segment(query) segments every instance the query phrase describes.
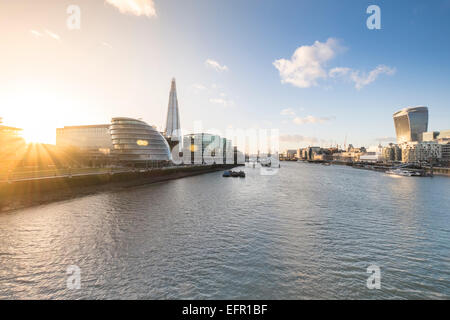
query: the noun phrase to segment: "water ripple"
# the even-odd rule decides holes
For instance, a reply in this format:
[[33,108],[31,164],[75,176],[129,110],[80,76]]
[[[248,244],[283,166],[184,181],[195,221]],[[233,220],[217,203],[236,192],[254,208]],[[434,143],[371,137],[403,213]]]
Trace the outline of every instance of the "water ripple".
[[[337,166],[326,167],[299,163],[286,163],[276,176],[260,176],[258,170],[246,167],[247,179],[223,179],[219,172],[120,191],[99,194],[0,215],[0,299],[42,298],[55,299],[193,299],[415,299],[419,298],[450,299],[450,178],[393,178],[379,173]],[[66,269],[71,264],[81,268],[82,287],[79,291],[66,288]],[[368,275],[366,269],[371,263],[381,267],[381,290],[369,290],[366,286]]]

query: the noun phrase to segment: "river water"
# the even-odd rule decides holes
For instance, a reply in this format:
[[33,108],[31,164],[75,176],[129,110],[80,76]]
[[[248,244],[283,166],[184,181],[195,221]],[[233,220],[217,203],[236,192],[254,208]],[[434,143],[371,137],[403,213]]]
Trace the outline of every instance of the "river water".
[[[432,178],[398,177],[342,166],[328,166],[300,163],[282,163],[282,167],[276,175],[261,175],[259,169],[245,168],[247,178],[223,178],[219,172],[117,191],[103,193],[8,213],[0,214],[0,299],[68,299],[288,299],[402,299],[425,298],[450,299],[450,178],[436,176]],[[79,267],[81,288],[76,290],[67,287],[68,267],[73,265]],[[367,284],[369,265],[380,269],[380,289],[368,289]]]

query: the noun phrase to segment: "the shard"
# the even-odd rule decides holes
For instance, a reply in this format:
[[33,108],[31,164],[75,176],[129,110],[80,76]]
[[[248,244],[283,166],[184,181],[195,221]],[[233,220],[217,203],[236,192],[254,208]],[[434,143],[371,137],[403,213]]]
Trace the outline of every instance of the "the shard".
[[176,88],[176,82],[174,77],[171,83],[171,88],[169,98],[167,117],[166,123],[165,136],[169,139],[173,141],[178,141],[181,134],[180,129],[179,109],[178,104]]

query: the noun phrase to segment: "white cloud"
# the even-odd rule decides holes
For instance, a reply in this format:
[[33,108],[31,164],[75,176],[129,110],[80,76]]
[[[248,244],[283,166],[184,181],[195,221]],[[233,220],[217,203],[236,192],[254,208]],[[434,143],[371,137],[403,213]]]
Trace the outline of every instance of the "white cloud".
[[230,106],[234,105],[234,101],[220,98],[211,98],[213,99],[209,99],[209,102],[214,104],[218,104],[227,107],[225,106]]
[[361,76],[359,71],[353,72],[352,75],[351,79],[355,82],[355,86],[358,90],[365,86],[375,81],[380,74],[392,75],[396,72],[395,68],[391,68],[387,66],[383,65],[378,65],[375,69],[371,71],[367,74],[362,74]]
[[340,45],[339,41],[333,38],[330,38],[324,43],[317,41],[311,46],[305,45],[296,49],[291,59],[282,59],[276,60],[273,64],[279,72],[282,83],[289,83],[297,87],[303,88],[307,88],[319,85],[319,80],[325,80],[329,78],[342,78],[353,82],[358,90],[375,81],[380,74],[393,75],[396,69],[383,65],[379,65],[374,69],[368,73],[366,73],[346,67],[335,67],[328,71],[326,67],[327,63],[335,57],[339,53],[346,49]]
[[294,123],[298,125],[301,125],[311,123],[320,123],[320,124],[328,122],[334,119],[334,117],[317,117],[309,115],[309,116],[303,118],[301,117],[295,117],[293,120]]
[[105,0],[105,2],[117,8],[121,13],[134,15],[139,16],[156,17],[157,15],[155,5],[153,0]]
[[281,115],[286,116],[296,116],[296,115],[295,111],[291,108],[285,108],[287,109],[283,109],[280,113]]
[[297,48],[290,60],[282,59],[276,60],[273,64],[279,71],[282,83],[288,83],[301,88],[307,88],[318,85],[318,80],[327,78],[327,73],[325,69],[325,63],[332,59],[337,53],[343,49],[336,39],[330,38],[324,43],[317,41],[311,46],[301,46]]
[[375,81],[379,75],[384,74],[388,75],[392,75],[397,71],[393,68],[383,65],[379,65],[374,69],[367,74],[362,72],[358,70],[354,70],[350,68],[334,68],[329,71],[329,77],[334,78],[341,77],[346,78],[355,83],[355,87],[358,90],[371,83]]
[[193,84],[192,87],[197,90],[205,90],[207,89],[204,85],[200,84],[196,83],[198,84]]
[[111,49],[113,48],[112,45],[106,42],[105,42],[100,43],[104,46],[105,46]]
[[205,65],[208,67],[210,67],[219,72],[227,71],[229,70],[227,66],[223,65],[223,66],[218,63],[217,61],[210,59],[208,59],[205,61]]
[[351,73],[352,69],[350,68],[341,67],[337,67],[332,69],[329,71],[329,76],[333,78],[345,76]]
[[292,134],[294,135],[280,135],[280,140],[279,138],[280,143],[284,145],[288,145],[296,148],[301,146],[302,145],[323,144],[330,144],[331,142],[330,140],[320,139],[316,137],[310,137],[297,134]]
[[320,142],[318,141],[320,140],[315,137],[310,137],[304,136],[297,134],[293,134],[295,135],[280,135],[280,142],[285,143],[301,143],[305,142],[314,143]]
[[307,124],[311,123],[315,124],[318,123],[322,124],[330,121],[335,119],[335,117],[317,117],[310,115],[309,115],[305,117],[298,117],[295,111],[291,108],[286,108],[281,111],[280,114],[284,116],[288,116],[291,117],[294,124],[299,125]]

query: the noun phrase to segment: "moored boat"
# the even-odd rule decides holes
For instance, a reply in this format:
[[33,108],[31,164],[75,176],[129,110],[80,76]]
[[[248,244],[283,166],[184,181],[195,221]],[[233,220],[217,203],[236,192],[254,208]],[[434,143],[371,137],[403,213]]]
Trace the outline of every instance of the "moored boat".
[[402,169],[392,169],[385,172],[388,174],[402,176],[420,176],[420,174],[421,173],[408,170]]
[[244,171],[225,171],[222,176],[225,177],[241,177],[245,178],[245,176],[246,176]]

